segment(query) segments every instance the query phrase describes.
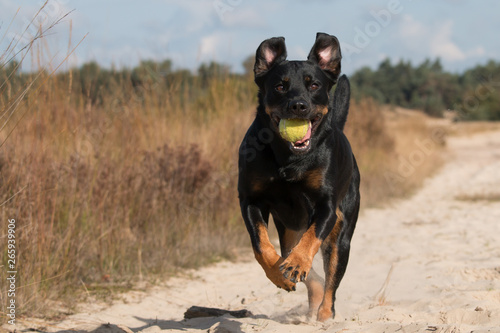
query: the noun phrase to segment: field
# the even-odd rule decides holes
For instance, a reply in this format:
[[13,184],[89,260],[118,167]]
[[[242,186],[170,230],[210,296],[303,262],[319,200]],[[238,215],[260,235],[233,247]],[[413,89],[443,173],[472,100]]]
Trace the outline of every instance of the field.
[[[89,297],[108,298],[120,291],[135,287],[137,281],[152,283],[170,276],[180,269],[195,267],[223,259],[231,259],[238,248],[250,246],[240,215],[236,189],[238,146],[254,115],[256,104],[256,89],[250,77],[222,74],[211,77],[170,75],[168,85],[146,80],[134,86],[134,72],[104,71],[90,65],[85,68],[70,70],[61,74],[37,73],[3,76],[1,107],[4,124],[1,131],[0,174],[2,213],[0,229],[4,238],[8,219],[16,219],[18,272],[18,313],[28,315],[55,315],[54,308],[71,309],[75,299],[84,300]],[[369,100],[352,103],[346,130],[361,169],[363,206],[384,205],[390,198],[408,195],[442,162],[438,159],[426,157],[445,146],[444,132],[438,141],[433,136],[433,128],[422,114],[416,111],[389,110]],[[412,161],[411,153],[422,151],[419,142],[426,141],[432,151],[418,155],[419,160]],[[146,63],[141,68],[153,73],[159,69]],[[103,74],[110,78],[105,87],[98,85]],[[5,295],[7,284],[4,278],[0,283],[1,295]],[[6,266],[7,254],[2,251],[1,263]]]

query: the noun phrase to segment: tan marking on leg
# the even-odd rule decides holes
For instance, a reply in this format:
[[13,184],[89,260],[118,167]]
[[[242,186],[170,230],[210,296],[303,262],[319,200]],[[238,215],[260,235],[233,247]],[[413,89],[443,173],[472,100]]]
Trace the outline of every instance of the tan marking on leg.
[[262,223],[257,226],[260,242],[260,253],[254,249],[254,252],[256,259],[265,271],[267,277],[277,286],[286,290],[290,291],[294,289],[295,285],[296,284],[287,279],[285,279],[279,268],[283,261],[283,259],[277,254],[275,249],[271,242],[270,242],[266,226]]
[[[311,268],[308,278],[304,282],[306,285],[308,292],[309,307],[308,316],[311,318],[316,316],[319,307],[323,299],[324,289],[324,280]],[[296,231],[288,229],[285,229],[280,241],[281,241],[282,255],[283,258],[287,258],[287,257],[300,240],[304,232],[302,231]]]
[[325,246],[332,245],[332,250],[325,275],[325,290],[323,300],[320,306],[317,317],[318,321],[324,321],[332,317],[333,294],[334,290],[335,282],[335,274],[337,269],[338,259],[338,253],[337,242],[342,228],[343,220],[343,215],[341,211],[337,207],[336,213],[337,217],[336,223],[332,231],[324,242]]
[[309,272],[312,266],[312,262],[314,257],[322,243],[321,240],[316,237],[314,225],[303,234],[299,242],[292,250],[288,257],[284,261],[281,267],[281,271],[285,274],[289,273],[288,278],[296,277],[297,281],[301,281],[302,279],[306,279]]
[[323,300],[319,308],[317,318],[318,321],[323,322],[329,319],[331,319],[333,314],[331,309],[333,301],[332,299],[333,295],[333,293],[331,289],[327,290],[325,290]]
[[299,252],[310,257],[311,261],[317,252],[322,242],[319,238],[316,237],[316,230],[315,226],[312,226],[304,233],[299,242],[292,252]]

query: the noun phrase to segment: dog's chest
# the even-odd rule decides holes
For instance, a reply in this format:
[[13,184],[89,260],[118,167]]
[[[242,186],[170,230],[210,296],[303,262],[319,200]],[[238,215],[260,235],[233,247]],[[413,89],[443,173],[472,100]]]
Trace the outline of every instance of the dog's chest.
[[305,228],[309,225],[311,217],[315,209],[318,198],[315,191],[311,187],[310,180],[304,180],[296,182],[277,181],[274,185],[270,184],[266,195],[270,210],[274,218],[278,220],[288,228],[295,230],[300,230]]

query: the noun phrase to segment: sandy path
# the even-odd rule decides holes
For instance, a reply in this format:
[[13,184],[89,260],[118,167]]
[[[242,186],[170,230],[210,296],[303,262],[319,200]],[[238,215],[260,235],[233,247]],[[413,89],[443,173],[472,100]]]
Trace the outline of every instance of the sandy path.
[[[208,331],[213,332],[314,332],[318,331],[351,332],[500,332],[500,172],[500,132],[489,132],[465,138],[453,138],[448,141],[450,161],[435,177],[428,179],[422,189],[410,199],[397,202],[388,208],[365,210],[358,223],[358,227],[353,239],[351,257],[346,275],[339,289],[337,302],[338,316],[324,324],[307,321],[304,315],[307,309],[307,296],[305,286],[301,283],[296,293],[287,293],[278,289],[267,280],[262,270],[249,253],[247,262],[230,263],[225,262],[193,272],[193,278],[175,278],[145,294],[129,294],[127,303],[120,303],[102,311],[74,315],[59,323],[47,327],[47,331],[60,331],[66,329],[92,331],[101,326],[96,332],[121,331],[116,325],[129,328],[134,332],[155,332],[173,330],[188,332]],[[251,318],[237,319],[229,316],[183,320],[183,313],[191,304],[235,310],[248,309],[255,315]],[[458,200],[457,196],[483,194],[496,193],[496,200]]]

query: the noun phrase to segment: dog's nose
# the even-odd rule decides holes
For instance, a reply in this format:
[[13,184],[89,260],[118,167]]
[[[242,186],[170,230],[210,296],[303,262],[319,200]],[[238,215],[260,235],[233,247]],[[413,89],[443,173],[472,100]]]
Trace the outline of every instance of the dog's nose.
[[303,100],[298,100],[296,101],[291,101],[289,104],[289,110],[294,113],[298,115],[300,115],[306,113],[308,110],[308,103]]

